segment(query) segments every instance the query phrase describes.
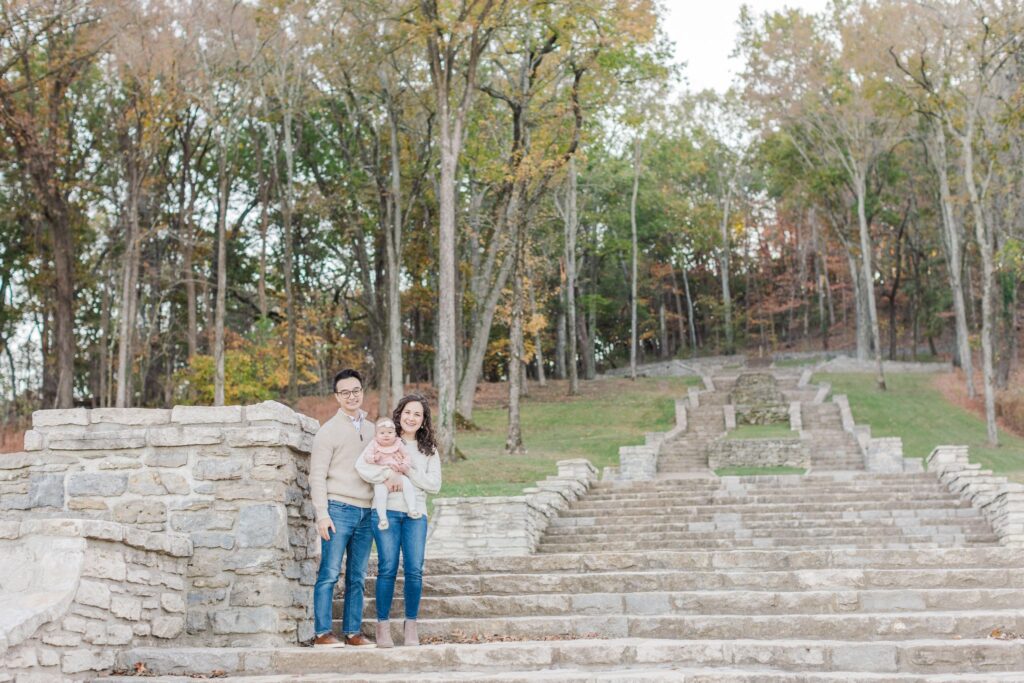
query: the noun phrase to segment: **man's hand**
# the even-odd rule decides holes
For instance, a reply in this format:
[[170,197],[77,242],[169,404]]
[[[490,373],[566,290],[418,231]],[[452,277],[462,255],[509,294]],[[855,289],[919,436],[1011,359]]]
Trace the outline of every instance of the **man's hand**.
[[317,522],[317,529],[320,536],[323,540],[328,541],[330,540],[330,532],[336,532],[333,522],[329,516]]

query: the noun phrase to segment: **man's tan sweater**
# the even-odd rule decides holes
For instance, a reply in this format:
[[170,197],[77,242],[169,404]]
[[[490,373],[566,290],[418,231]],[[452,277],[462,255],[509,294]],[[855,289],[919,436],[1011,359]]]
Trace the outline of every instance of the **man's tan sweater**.
[[355,506],[366,508],[371,506],[373,488],[358,475],[355,468],[356,461],[367,444],[375,437],[375,425],[362,413],[361,428],[358,432],[350,417],[340,410],[336,415],[322,425],[313,440],[310,464],[309,481],[312,501],[317,522],[328,517],[328,498]]

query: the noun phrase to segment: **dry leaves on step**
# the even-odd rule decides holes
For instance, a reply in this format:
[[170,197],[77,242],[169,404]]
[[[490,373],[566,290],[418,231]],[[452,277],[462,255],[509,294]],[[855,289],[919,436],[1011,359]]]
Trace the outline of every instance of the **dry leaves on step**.
[[454,628],[447,636],[440,636],[420,637],[421,644],[475,644],[505,642],[543,641],[557,641],[583,639],[598,639],[602,637],[597,633],[573,634],[559,634],[534,637],[523,635],[473,634],[467,634],[460,630]]
[[1024,634],[1004,630],[1000,627],[992,630],[987,638],[1002,640],[1015,640],[1024,639]]

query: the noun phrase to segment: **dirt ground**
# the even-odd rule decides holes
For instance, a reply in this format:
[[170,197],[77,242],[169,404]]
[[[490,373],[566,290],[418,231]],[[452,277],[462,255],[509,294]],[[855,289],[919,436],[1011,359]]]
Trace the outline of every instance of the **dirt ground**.
[[[981,419],[985,420],[984,394],[980,373],[981,365],[980,360],[975,364],[974,383],[976,394],[974,400],[967,397],[967,388],[963,372],[957,367],[953,373],[946,373],[936,376],[934,384],[946,400],[978,415]],[[1024,437],[1024,424],[1009,420],[1003,417],[997,417],[997,423],[1000,429]],[[1008,386],[1012,388],[1018,388],[1024,386],[1024,367],[1016,371],[1009,381]]]

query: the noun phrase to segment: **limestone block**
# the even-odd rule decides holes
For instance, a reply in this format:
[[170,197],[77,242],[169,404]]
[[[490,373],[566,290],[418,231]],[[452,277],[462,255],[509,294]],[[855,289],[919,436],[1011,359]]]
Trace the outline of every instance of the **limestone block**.
[[280,630],[278,614],[275,609],[268,607],[257,607],[253,608],[243,608],[223,609],[219,610],[212,615],[212,627],[215,634],[235,634],[274,633]]
[[69,510],[88,510],[109,511],[109,506],[104,498],[94,498],[76,497],[70,499],[67,506]]
[[45,445],[45,440],[43,434],[36,430],[29,430],[25,432],[24,443],[24,451],[39,451],[44,449]]
[[59,665],[60,661],[60,654],[52,649],[46,648],[38,648],[36,652],[38,660],[40,666],[47,667],[54,667]]
[[74,633],[69,633],[65,631],[55,631],[53,632],[44,634],[41,639],[44,644],[51,645],[58,647],[76,647],[80,645],[82,641],[81,636]]
[[125,580],[127,565],[123,553],[119,550],[111,550],[89,547],[84,559],[82,575],[87,577],[120,581]]
[[76,408],[74,409],[42,410],[34,412],[32,416],[32,423],[33,427],[49,427],[69,425],[76,425],[85,426],[89,424],[88,411],[84,408]]
[[148,469],[131,474],[128,481],[128,492],[148,496],[159,496],[168,494],[167,488],[163,484],[161,480],[161,475],[157,472]]
[[193,469],[193,475],[196,479],[203,480],[226,480],[241,479],[244,469],[244,463],[238,460],[233,460],[209,458],[205,458],[198,461]]
[[31,509],[47,507],[62,508],[64,504],[64,474],[52,474],[32,473],[29,478],[28,504]]
[[191,539],[194,547],[199,548],[222,548],[226,550],[231,550],[235,545],[235,538],[232,534],[212,532],[195,532],[191,534]]
[[89,473],[73,473],[68,475],[67,486],[67,495],[78,496],[117,496],[123,494],[127,487],[127,474]]
[[125,624],[115,624],[107,624],[105,643],[111,645],[124,645],[130,643],[133,637],[133,631],[132,626]]
[[112,650],[95,650],[79,649],[67,652],[63,654],[61,666],[63,673],[68,674],[79,673],[85,671],[100,671],[112,668],[116,659]]
[[260,575],[262,576],[242,576],[235,580],[231,591],[230,602],[231,606],[246,607],[290,607],[297,604],[300,606],[305,604],[305,598],[296,602],[294,583],[283,577],[277,576]]
[[188,451],[184,449],[167,449],[159,448],[146,453],[142,458],[142,462],[147,466],[152,467],[170,468],[183,467],[188,461]]
[[242,508],[239,512],[236,532],[240,547],[256,547],[281,546],[287,544],[283,533],[286,529],[287,517],[283,509],[278,503],[270,504],[250,505]]
[[303,435],[300,431],[276,426],[264,425],[225,430],[226,443],[230,446],[238,448],[248,448],[258,446],[288,446],[294,448],[299,448],[303,441]]
[[170,422],[171,411],[166,409],[118,408],[97,408],[90,411],[89,417],[92,424],[113,424],[133,426],[142,426],[166,424]]
[[314,434],[320,429],[320,424],[316,419],[306,415],[300,414],[299,416],[300,424],[305,432],[310,434]]
[[209,445],[218,444],[223,441],[223,432],[220,428],[179,427],[157,427],[149,430],[149,444],[158,447],[168,447],[198,445]]
[[[288,488],[283,483],[274,481],[221,481],[213,485],[212,493],[219,501],[252,500],[262,501],[267,500],[282,500],[286,498]],[[200,490],[197,485],[196,492]]]
[[162,523],[166,521],[167,517],[166,505],[162,502],[143,499],[120,503],[114,507],[114,519],[119,522],[130,524],[145,524]]
[[288,425],[300,425],[299,414],[284,404],[274,401],[268,400],[256,405],[246,406],[244,411],[245,419],[251,422],[264,421],[274,421]]
[[184,618],[177,616],[169,616],[165,617],[157,617],[153,619],[151,627],[152,635],[159,638],[168,639],[175,638],[183,632],[185,624]]
[[171,412],[171,422],[181,424],[210,424],[240,422],[242,418],[242,406],[222,406],[218,407],[202,406],[175,406]]
[[7,669],[26,669],[36,667],[39,663],[35,649],[30,647],[16,648],[13,654],[8,654],[6,660],[3,660]]
[[190,484],[183,476],[172,473],[161,473],[160,478],[161,482],[166,489],[168,493],[179,495],[188,495],[191,490]]
[[119,618],[131,621],[140,621],[142,613],[142,600],[136,597],[125,595],[115,595],[111,597],[110,612]]
[[182,532],[189,532],[205,530],[226,530],[231,529],[234,523],[234,517],[228,514],[205,511],[192,512],[191,511],[171,513],[171,526],[174,530]]
[[78,603],[103,609],[108,609],[111,601],[111,592],[108,585],[101,582],[89,580],[81,580],[75,599]]
[[166,612],[175,613],[184,613],[186,610],[185,602],[182,596],[177,593],[162,593],[160,597],[160,605]]
[[47,434],[47,444],[50,450],[90,450],[99,451],[122,450],[142,448],[146,445],[146,431],[141,429],[127,429],[123,430],[72,434],[54,433]]

